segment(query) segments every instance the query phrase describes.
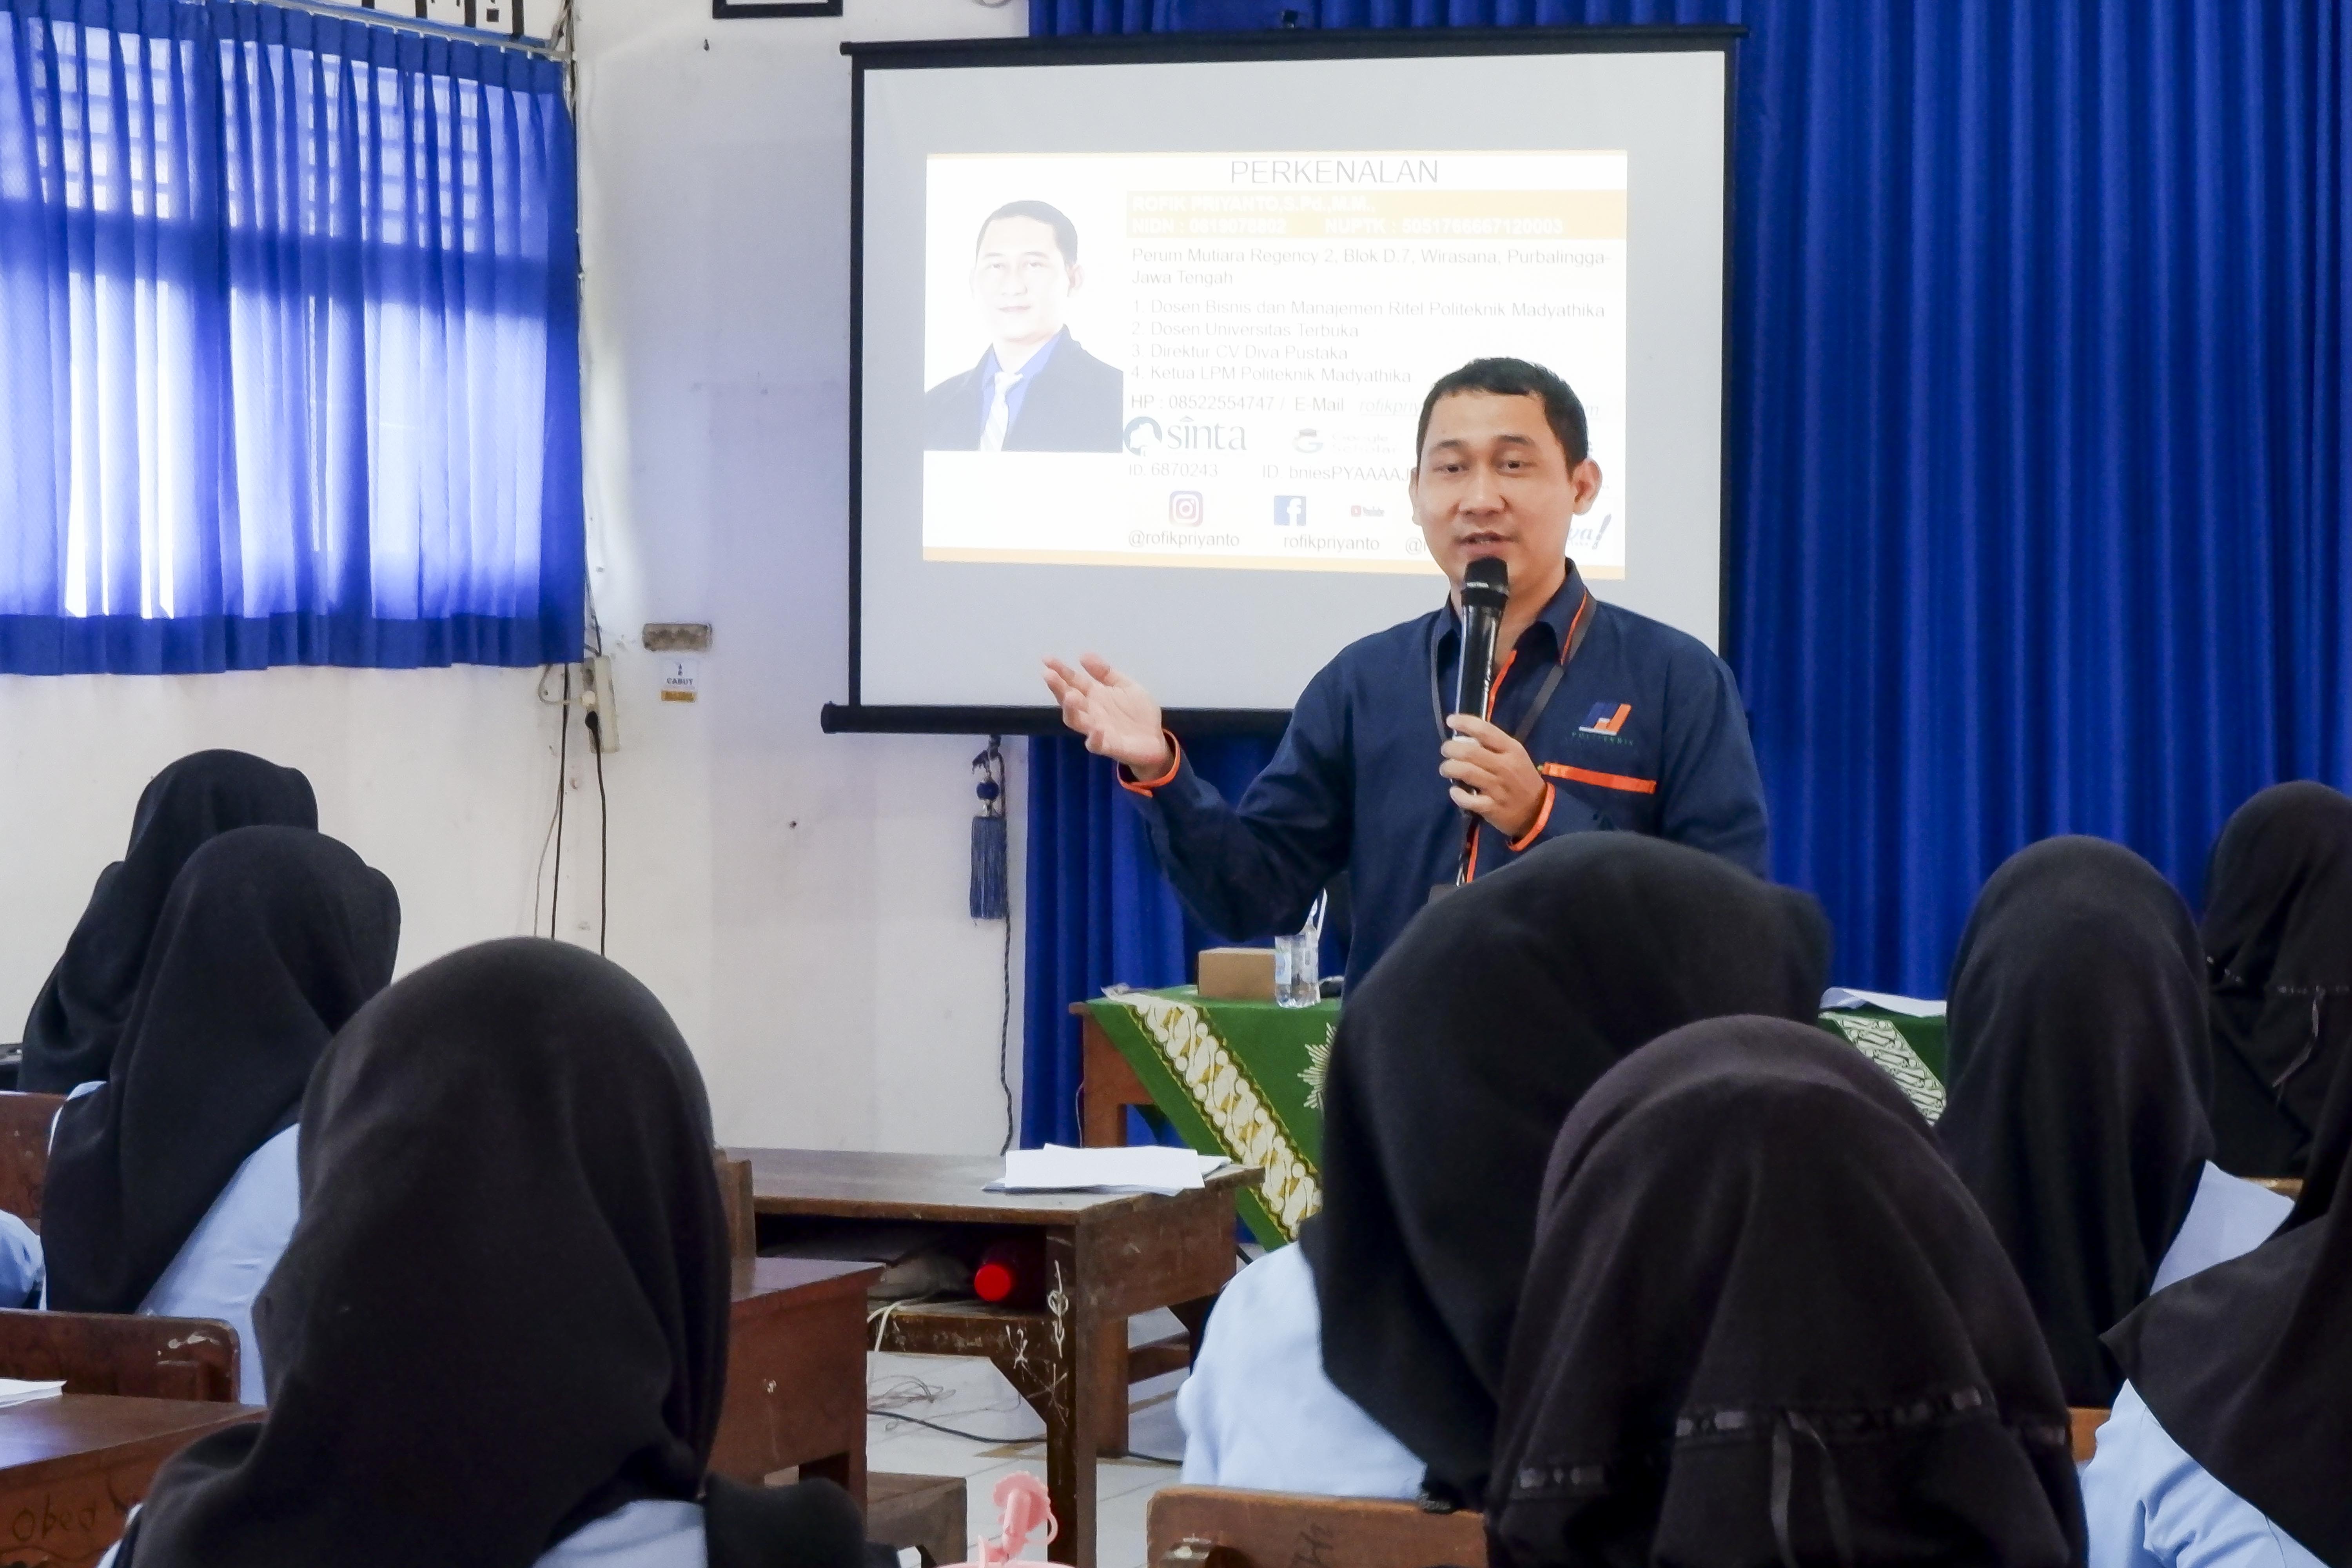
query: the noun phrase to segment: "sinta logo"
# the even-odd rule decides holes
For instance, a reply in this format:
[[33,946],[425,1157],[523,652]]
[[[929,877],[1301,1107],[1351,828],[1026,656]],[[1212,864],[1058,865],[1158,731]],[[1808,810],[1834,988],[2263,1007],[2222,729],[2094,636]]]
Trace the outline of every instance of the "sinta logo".
[[1244,426],[1198,423],[1188,416],[1164,426],[1153,416],[1142,416],[1128,421],[1123,433],[1125,448],[1130,455],[1142,456],[1163,452],[1238,452],[1247,450]]

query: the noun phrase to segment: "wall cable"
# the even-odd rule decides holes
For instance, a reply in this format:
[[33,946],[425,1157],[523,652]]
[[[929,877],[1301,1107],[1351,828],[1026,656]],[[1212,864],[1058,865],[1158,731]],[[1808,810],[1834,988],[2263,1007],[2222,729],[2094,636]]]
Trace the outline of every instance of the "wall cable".
[[[536,938],[539,934],[539,917],[541,894],[545,887],[549,853],[555,835],[556,816],[551,811],[534,869],[533,894],[530,933]],[[543,705],[551,705],[546,691],[547,679],[555,667],[550,665],[542,667],[538,689],[538,700]]]
[[554,818],[554,868],[550,900],[549,938],[560,941],[557,935],[560,917],[560,896],[568,767],[568,740],[572,698],[572,666],[568,663],[562,667],[562,692],[559,711],[559,765]]
[[599,859],[597,951],[600,955],[605,954],[609,882],[609,809],[602,760],[604,750],[601,730],[601,713],[595,709],[587,710],[584,721],[589,733],[594,762],[599,797]]

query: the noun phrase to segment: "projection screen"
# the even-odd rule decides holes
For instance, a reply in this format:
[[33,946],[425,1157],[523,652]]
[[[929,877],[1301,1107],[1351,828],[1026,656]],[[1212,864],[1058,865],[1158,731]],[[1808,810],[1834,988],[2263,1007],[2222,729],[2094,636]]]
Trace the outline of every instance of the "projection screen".
[[850,701],[826,708],[827,729],[1016,731],[1053,727],[1039,659],[1097,651],[1194,722],[1278,719],[1311,675],[1350,640],[1433,609],[1445,595],[1406,495],[1422,396],[1437,375],[1483,354],[1530,358],[1563,374],[1585,405],[1603,490],[1568,547],[1600,595],[1717,644],[1722,601],[1721,481],[1728,47],[1724,29],[1274,35],[845,47],[854,58]]

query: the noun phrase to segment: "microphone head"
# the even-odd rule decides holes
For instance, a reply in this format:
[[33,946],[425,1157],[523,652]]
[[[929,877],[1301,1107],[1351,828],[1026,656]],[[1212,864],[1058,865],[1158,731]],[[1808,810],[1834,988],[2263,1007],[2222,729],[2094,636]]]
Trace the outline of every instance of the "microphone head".
[[1508,597],[1508,569],[1507,563],[1498,558],[1486,557],[1471,561],[1465,569],[1461,592],[1462,604],[1465,610],[1477,609],[1498,613],[1505,607]]

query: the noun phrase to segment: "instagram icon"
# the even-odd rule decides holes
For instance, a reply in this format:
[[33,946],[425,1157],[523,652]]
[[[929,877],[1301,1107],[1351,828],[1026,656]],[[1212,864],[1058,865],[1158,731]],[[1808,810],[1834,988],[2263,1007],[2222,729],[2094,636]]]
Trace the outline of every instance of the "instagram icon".
[[1171,493],[1169,500],[1169,519],[1171,523],[1196,527],[1202,522],[1203,515],[1203,498],[1201,492],[1193,490],[1178,490]]

